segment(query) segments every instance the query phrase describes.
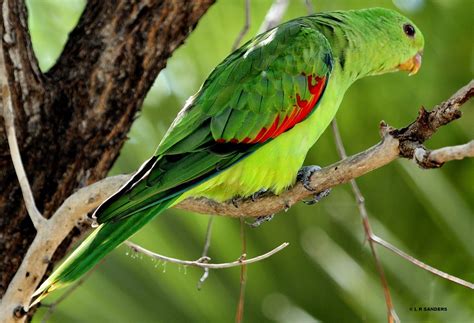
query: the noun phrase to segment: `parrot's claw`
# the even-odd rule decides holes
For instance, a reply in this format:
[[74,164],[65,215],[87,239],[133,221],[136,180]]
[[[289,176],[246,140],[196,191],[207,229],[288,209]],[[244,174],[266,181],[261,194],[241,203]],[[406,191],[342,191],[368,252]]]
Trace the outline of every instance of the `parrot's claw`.
[[233,205],[235,208],[239,208],[239,204],[241,203],[242,199],[240,196],[236,196],[238,197],[235,197],[230,200]]
[[331,188],[325,190],[315,194],[312,196],[314,197],[309,200],[303,200],[304,203],[308,205],[312,205],[317,203],[321,201],[324,197],[326,197],[330,194],[331,190]]
[[263,188],[258,191],[252,194],[250,198],[254,202],[259,198],[265,195],[268,191],[268,189]]
[[[297,180],[301,182],[304,187],[309,191],[315,191],[314,187],[311,186],[311,182],[310,179],[313,173],[318,171],[322,168],[319,166],[315,165],[313,166],[305,166],[300,169],[297,175]],[[303,201],[304,203],[308,205],[312,205],[319,202],[320,200],[329,195],[331,189],[327,189],[325,190],[314,194],[312,199]]]
[[272,215],[262,216],[260,216],[256,218],[254,222],[251,223],[247,222],[247,224],[253,228],[257,228],[258,227],[264,223],[272,220],[274,216],[274,214],[270,214]]
[[309,191],[314,191],[315,189],[311,186],[311,182],[310,179],[313,173],[320,170],[321,168],[320,166],[314,165],[312,166],[303,166],[298,172],[297,176],[297,180],[302,182],[302,185]]
[[233,205],[235,208],[239,208],[239,205],[244,201],[250,198],[251,201],[254,202],[259,198],[263,196],[269,192],[269,190],[265,188],[263,188],[258,191],[254,193],[249,196],[245,197],[237,196],[233,197],[230,201]]

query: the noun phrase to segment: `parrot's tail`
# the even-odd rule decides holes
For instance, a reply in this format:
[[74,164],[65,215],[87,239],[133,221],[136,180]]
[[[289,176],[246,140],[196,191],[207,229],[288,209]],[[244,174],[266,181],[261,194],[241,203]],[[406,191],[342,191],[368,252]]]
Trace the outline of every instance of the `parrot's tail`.
[[153,218],[172,205],[178,197],[175,197],[147,209],[135,213],[131,216],[118,221],[112,221],[102,224],[96,229],[76,249],[54,272],[35,292],[32,296],[34,300],[30,306],[32,306],[41,301],[47,294],[56,289],[64,287],[76,280],[92,268],[107,254],[140,229]]

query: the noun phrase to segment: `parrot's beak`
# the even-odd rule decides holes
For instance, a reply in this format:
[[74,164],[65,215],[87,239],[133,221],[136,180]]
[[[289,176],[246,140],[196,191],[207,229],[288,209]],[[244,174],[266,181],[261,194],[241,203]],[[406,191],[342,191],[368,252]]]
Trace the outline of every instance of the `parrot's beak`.
[[400,70],[407,71],[409,72],[409,76],[413,75],[417,73],[421,66],[422,60],[422,52],[418,52],[417,54],[405,62],[399,65],[398,68]]

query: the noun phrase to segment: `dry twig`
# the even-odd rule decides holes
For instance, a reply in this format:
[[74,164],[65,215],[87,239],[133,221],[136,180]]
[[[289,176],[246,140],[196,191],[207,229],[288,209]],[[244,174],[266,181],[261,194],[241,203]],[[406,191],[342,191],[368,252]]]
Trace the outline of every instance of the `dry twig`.
[[281,21],[287,9],[290,0],[274,0],[273,4],[267,12],[265,17],[258,31],[258,33],[264,32],[277,26]]
[[250,27],[250,0],[245,0],[245,20],[244,25],[234,42],[233,47],[232,45],[232,50],[236,49],[239,45],[243,38],[246,34],[248,31]]
[[[352,179],[350,182],[353,193],[356,199],[359,211],[363,224],[365,235],[369,243],[370,247],[376,266],[381,282],[384,293],[385,301],[387,308],[388,323],[401,322],[394,308],[389,288],[384,270],[375,248],[373,239],[372,238],[373,234],[369,220],[368,214],[365,203],[365,199],[362,194],[360,189],[355,179]],[[335,139],[335,142],[340,158],[344,160],[347,156],[337,123],[336,118],[332,122],[332,127]]]
[[440,277],[460,285],[474,290],[474,283],[471,283],[454,276],[446,273],[428,265],[422,262],[399,249],[376,235],[372,233],[370,237],[371,240],[396,254],[412,263],[417,266]]
[[313,4],[311,0],[304,0],[305,4],[306,5],[308,14],[313,14],[314,12],[314,8]]
[[430,151],[424,148],[420,147],[415,148],[414,154],[414,158],[418,164],[423,165],[429,165],[432,167],[440,167],[445,163],[449,161],[456,160],[461,160],[470,157],[474,157],[474,140],[472,140],[466,144],[442,148]]
[[[212,233],[212,229],[214,217],[215,216],[211,215],[208,221],[208,223],[205,236],[205,241],[203,251],[201,257],[201,259],[209,259],[209,257],[207,257],[210,246]],[[199,280],[197,285],[197,289],[199,290],[201,289],[203,284],[208,277],[209,275],[209,269],[208,267],[204,267],[204,272],[200,279]]]
[[236,315],[235,320],[238,323],[242,322],[243,318],[245,299],[245,292],[247,276],[247,269],[245,263],[244,263],[246,259],[247,255],[247,251],[245,231],[245,222],[244,217],[240,217],[240,236],[242,243],[242,254],[239,260],[242,264],[240,272],[240,282],[239,299],[237,307]]
[[46,220],[38,210],[33,196],[22,161],[17,140],[15,128],[15,120],[10,88],[7,78],[7,74],[3,60],[3,46],[0,46],[0,75],[3,76],[0,82],[2,89],[3,116],[5,123],[5,128],[11,156],[14,167],[20,186],[27,211],[34,226],[37,231],[45,224]]

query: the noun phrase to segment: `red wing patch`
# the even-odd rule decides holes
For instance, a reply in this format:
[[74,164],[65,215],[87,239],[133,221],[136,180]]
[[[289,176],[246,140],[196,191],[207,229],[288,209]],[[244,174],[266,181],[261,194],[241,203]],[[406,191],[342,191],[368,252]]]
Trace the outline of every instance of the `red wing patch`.
[[224,143],[224,142],[249,144],[262,143],[271,138],[275,138],[285,131],[290,129],[307,117],[313,110],[320,98],[326,83],[327,77],[325,76],[321,78],[316,76],[314,79],[315,83],[313,85],[313,76],[308,74],[307,78],[308,88],[311,95],[310,100],[302,100],[299,94],[296,94],[296,103],[293,110],[289,116],[285,116],[285,117],[280,124],[280,115],[277,115],[269,128],[263,127],[254,139],[247,137],[240,141],[238,139],[234,138],[228,141],[222,138],[215,140],[219,143]]

